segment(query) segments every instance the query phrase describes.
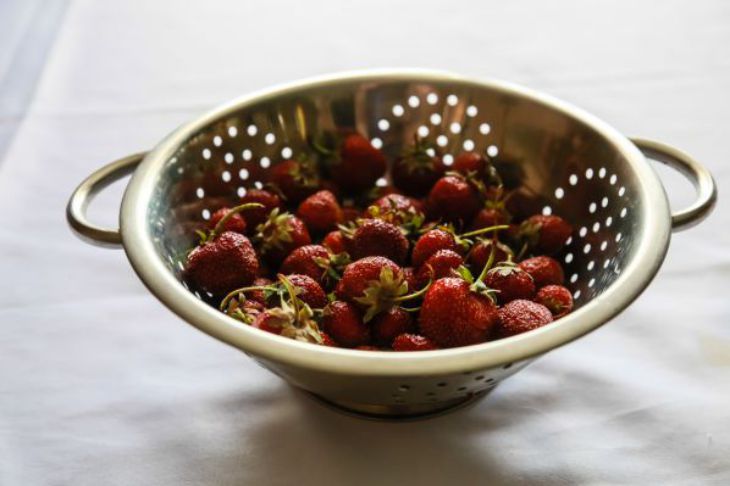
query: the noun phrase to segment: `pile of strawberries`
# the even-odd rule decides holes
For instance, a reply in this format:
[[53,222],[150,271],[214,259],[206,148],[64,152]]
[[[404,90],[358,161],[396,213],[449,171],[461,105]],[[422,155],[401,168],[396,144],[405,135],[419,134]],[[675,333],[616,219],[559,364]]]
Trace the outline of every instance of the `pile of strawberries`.
[[188,254],[184,277],[189,286],[210,296],[225,314],[261,330],[312,343],[365,350],[417,351],[472,345],[537,329],[572,311],[572,295],[564,286],[563,268],[552,256],[560,251],[573,230],[560,216],[535,214],[517,221],[510,206],[519,187],[506,183],[493,161],[475,152],[463,152],[447,167],[434,144],[419,138],[390,164],[391,185],[383,187],[375,183],[387,173],[387,158],[361,134],[331,134],[312,142],[312,154],[280,162],[268,171],[263,189],[249,189],[238,206],[218,209],[199,233],[201,243]]

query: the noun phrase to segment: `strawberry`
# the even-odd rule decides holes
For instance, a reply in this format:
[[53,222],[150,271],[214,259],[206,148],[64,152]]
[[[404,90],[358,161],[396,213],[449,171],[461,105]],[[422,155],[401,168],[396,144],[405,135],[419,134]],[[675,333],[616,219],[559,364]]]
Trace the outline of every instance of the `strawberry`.
[[402,270],[404,278],[408,286],[408,290],[414,290],[418,288],[416,278],[415,271],[413,267],[403,267]]
[[504,304],[516,299],[530,299],[535,293],[535,285],[531,276],[523,270],[510,262],[502,262],[497,266],[489,270],[486,275],[484,282],[488,287],[498,291],[497,298],[500,303]]
[[411,226],[417,229],[422,223],[424,219],[422,204],[418,201],[408,197],[398,194],[389,194],[378,199],[367,209],[366,213],[368,217],[382,220],[392,224]]
[[521,235],[535,251],[545,254],[554,254],[560,251],[563,247],[565,242],[572,233],[572,227],[563,219],[558,216],[552,215],[547,216],[543,215],[533,215],[523,222],[519,229]]
[[445,174],[446,166],[440,156],[434,155],[429,155],[428,150],[433,148],[430,144],[416,137],[415,144],[400,157],[394,161],[391,172],[394,185],[408,194],[416,196],[425,196],[437,180]]
[[482,156],[475,152],[463,152],[456,157],[452,165],[452,170],[467,175],[471,173],[481,177],[485,172],[488,164],[487,160]]
[[518,265],[521,269],[527,272],[532,277],[536,287],[539,288],[548,285],[562,285],[564,281],[564,272],[559,262],[552,258],[547,256],[536,256],[522,261]]
[[184,273],[185,279],[193,288],[216,295],[223,295],[235,288],[250,284],[256,277],[260,268],[256,253],[248,238],[238,233],[232,232],[225,232],[216,236],[193,249],[188,255],[186,267]]
[[392,347],[394,351],[419,351],[436,350],[440,348],[436,344],[426,337],[414,334],[405,333],[398,336],[393,340]]
[[[263,306],[266,306],[268,298],[265,291],[260,289],[252,290],[246,294],[250,301],[251,300],[259,303]],[[263,277],[258,277],[252,282],[252,286],[259,287],[270,287],[273,283],[270,279]]]
[[[242,234],[246,234],[246,222],[240,213],[235,213],[228,219],[223,227],[223,231],[230,231]],[[208,223],[209,229],[214,229],[217,224],[229,213],[231,209],[227,207],[222,207],[212,214]]]
[[329,261],[331,254],[329,250],[323,246],[319,245],[306,245],[293,250],[286,258],[283,262],[280,268],[280,272],[284,274],[301,274],[306,275],[320,283],[324,280],[326,269],[324,263]]
[[460,267],[464,262],[462,256],[451,250],[446,249],[444,250],[439,250],[428,258],[416,273],[417,288],[421,288],[429,283],[429,281],[434,281],[441,278],[452,276],[452,271]]
[[326,247],[335,254],[338,254],[346,252],[346,245],[349,241],[343,234],[341,230],[336,230],[327,234],[322,241],[322,245]]
[[270,172],[270,185],[274,188],[291,204],[296,204],[315,192],[320,188],[320,181],[315,163],[310,159],[303,159],[299,160],[285,160],[273,166]]
[[428,211],[433,217],[456,223],[462,224],[471,221],[475,214],[479,211],[480,203],[480,199],[478,191],[463,177],[454,175],[448,175],[438,180],[432,188],[428,195],[427,204]]
[[253,231],[260,224],[266,221],[269,215],[274,209],[283,207],[279,195],[269,191],[256,189],[248,189],[247,193],[241,199],[241,203],[259,203],[264,207],[254,207],[244,210],[240,214],[246,220],[248,231]]
[[415,324],[409,312],[400,307],[395,306],[377,315],[370,323],[372,338],[375,343],[382,346],[390,346],[396,336],[405,333],[409,333],[415,331]]
[[499,319],[496,305],[480,286],[481,279],[472,284],[461,278],[448,277],[438,280],[432,284],[425,294],[419,317],[419,327],[422,334],[441,347],[454,347],[481,343],[489,339]]
[[353,305],[347,302],[339,301],[334,301],[325,306],[322,316],[322,324],[323,330],[339,344],[346,347],[354,347],[370,343],[370,329],[363,321],[358,309]]
[[236,298],[229,300],[226,306],[221,309],[225,314],[247,324],[252,324],[258,315],[265,310],[265,306],[256,300],[247,299],[243,293]]
[[334,180],[343,190],[358,192],[371,188],[380,177],[386,172],[386,160],[381,151],[372,146],[369,140],[358,134],[354,133],[344,137],[335,156],[334,150],[318,147],[319,151],[330,157],[331,171]]
[[327,190],[323,190],[313,194],[300,203],[297,211],[297,215],[307,226],[311,232],[322,233],[335,228],[337,224],[343,222],[343,211],[333,193]]
[[296,295],[302,302],[315,309],[320,309],[325,307],[328,302],[327,296],[321,286],[313,279],[305,275],[291,274],[293,275],[287,275],[286,278],[296,290]]
[[467,256],[467,261],[475,272],[479,272],[483,269],[487,262],[494,245],[495,251],[494,261],[498,262],[507,261],[512,258],[513,254],[512,250],[506,245],[498,241],[491,239],[478,239],[471,249]]
[[256,238],[259,243],[259,251],[270,263],[275,264],[281,261],[290,253],[297,248],[311,243],[311,239],[306,226],[300,219],[286,212],[280,213],[278,209],[274,209],[271,213],[266,221],[258,226]]
[[505,224],[509,223],[509,214],[504,209],[500,209],[496,207],[487,207],[480,210],[473,219],[470,227],[474,230],[477,230],[481,228]]
[[331,336],[330,336],[326,333],[322,331],[320,333],[322,340],[322,345],[330,347],[337,347],[337,344]]
[[407,239],[399,228],[394,225],[378,219],[366,219],[361,221],[358,227],[353,234],[349,247],[353,259],[360,259],[369,256],[382,256],[399,263],[404,262],[408,253],[409,243]]
[[460,254],[463,250],[457,242],[453,234],[442,229],[433,229],[426,232],[419,238],[414,246],[412,253],[411,260],[415,268],[419,268],[430,256],[440,250],[451,250]]
[[572,295],[568,289],[560,285],[548,285],[540,288],[534,299],[534,301],[545,306],[550,310],[555,320],[571,312],[574,304]]
[[347,206],[342,208],[343,213],[343,217],[342,222],[344,223],[348,223],[357,219],[361,216],[361,211],[357,208],[351,206]]
[[499,322],[496,329],[497,336],[502,337],[507,337],[512,336],[536,329],[552,322],[553,318],[549,309],[543,305],[529,300],[518,299],[510,302],[499,309]]

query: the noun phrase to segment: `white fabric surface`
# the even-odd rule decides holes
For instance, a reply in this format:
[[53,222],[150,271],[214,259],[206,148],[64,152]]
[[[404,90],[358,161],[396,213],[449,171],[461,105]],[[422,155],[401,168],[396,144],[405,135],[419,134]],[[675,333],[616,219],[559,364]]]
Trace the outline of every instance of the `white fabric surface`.
[[[240,353],[183,324],[152,297],[134,275],[122,252],[92,248],[73,238],[62,216],[67,197],[81,179],[106,161],[150,147],[179,124],[232,97],[276,83],[344,69],[395,66],[428,67],[512,80],[563,98],[593,112],[627,134],[654,137],[685,149],[713,170],[722,190],[729,180],[730,4],[721,1],[615,2],[399,2],[378,0],[367,2],[147,2],[71,2],[28,111],[0,165],[0,277],[0,485],[361,484],[730,484],[730,302],[727,296],[730,271],[730,211],[721,194],[717,212],[704,224],[674,237],[665,265],[649,289],[622,315],[598,331],[537,361],[474,407],[431,421],[396,424],[363,421],[333,413],[293,390]],[[99,221],[114,223],[122,185],[96,201],[91,214]],[[674,205],[690,202],[692,192],[678,175],[665,178]]]

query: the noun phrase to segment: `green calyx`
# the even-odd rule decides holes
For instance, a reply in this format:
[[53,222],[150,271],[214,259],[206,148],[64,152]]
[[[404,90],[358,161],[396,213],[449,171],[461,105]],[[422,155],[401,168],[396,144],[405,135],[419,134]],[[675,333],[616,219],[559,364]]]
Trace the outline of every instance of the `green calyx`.
[[280,307],[269,309],[265,312],[274,317],[274,321],[281,330],[280,335],[300,341],[322,344],[323,340],[319,327],[315,319],[315,313],[310,306],[300,300],[298,296],[300,290],[293,285],[286,276],[280,274],[278,277],[281,287],[286,291],[281,293],[280,298]]
[[498,291],[490,288],[483,282],[494,263],[496,252],[493,245],[488,259],[479,276],[475,279],[473,275],[466,266],[460,266],[455,272],[470,285],[470,291],[484,296],[496,303],[495,295]]
[[260,243],[260,251],[265,254],[275,248],[282,249],[285,243],[291,243],[293,240],[291,233],[293,230],[290,220],[293,216],[287,212],[280,212],[279,208],[275,208],[270,214],[266,221],[257,226],[256,231],[256,238]]
[[408,290],[408,284],[402,272],[395,274],[392,268],[388,267],[383,267],[380,272],[378,280],[371,281],[366,288],[361,297],[355,298],[355,301],[367,307],[363,320],[368,322],[381,312],[386,311],[397,304],[420,297],[429,289],[430,283],[422,289],[411,294],[407,294]]
[[337,254],[330,254],[327,258],[321,257],[315,257],[313,260],[319,267],[323,269],[323,278],[331,282],[335,282],[341,279],[344,269],[351,261],[349,254],[345,252]]
[[402,158],[398,162],[404,166],[408,174],[412,174],[418,172],[428,172],[434,170],[434,156],[428,154],[428,149],[435,150],[435,146],[431,143],[421,138],[416,134],[414,137],[414,144],[402,153]]
[[223,232],[228,221],[235,215],[246,210],[256,208],[264,208],[265,206],[259,203],[245,203],[231,208],[221,220],[215,225],[214,229],[209,232],[198,230],[195,231],[200,240],[200,246],[214,239]]

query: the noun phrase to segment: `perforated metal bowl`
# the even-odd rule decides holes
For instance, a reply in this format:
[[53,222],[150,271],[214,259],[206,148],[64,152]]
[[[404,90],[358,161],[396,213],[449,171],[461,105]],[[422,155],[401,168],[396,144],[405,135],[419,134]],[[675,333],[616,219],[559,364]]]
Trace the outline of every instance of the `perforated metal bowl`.
[[[701,220],[712,208],[717,194],[711,174],[683,153],[662,144],[641,140],[631,141],[600,120],[562,101],[504,82],[467,79],[443,73],[416,71],[390,71],[339,75],[297,83],[246,96],[214,110],[177,129],[149,153],[133,155],[106,166],[86,179],[71,197],[67,213],[70,224],[79,235],[97,244],[123,247],[140,278],[159,299],[184,320],[212,336],[240,349],[288,382],[345,409],[375,416],[413,417],[450,409],[485,393],[541,355],[604,324],[630,304],[654,277],[665,255],[671,231],[687,227]],[[261,185],[273,165],[300,152],[310,152],[307,140],[313,134],[340,128],[353,129],[367,136],[392,159],[418,134],[432,138],[444,152],[447,164],[462,150],[485,152],[521,178],[532,210],[559,213],[577,228],[562,255],[569,286],[574,293],[577,310],[553,324],[515,337],[473,346],[417,353],[367,352],[317,346],[277,336],[243,325],[206,304],[180,281],[180,257],[195,243],[193,231],[219,206],[230,205],[250,187]],[[94,194],[117,178],[134,171],[122,202],[119,231],[100,228],[86,220],[85,207]],[[643,154],[675,167],[687,175],[698,189],[698,200],[688,209],[671,214],[662,185]]]

